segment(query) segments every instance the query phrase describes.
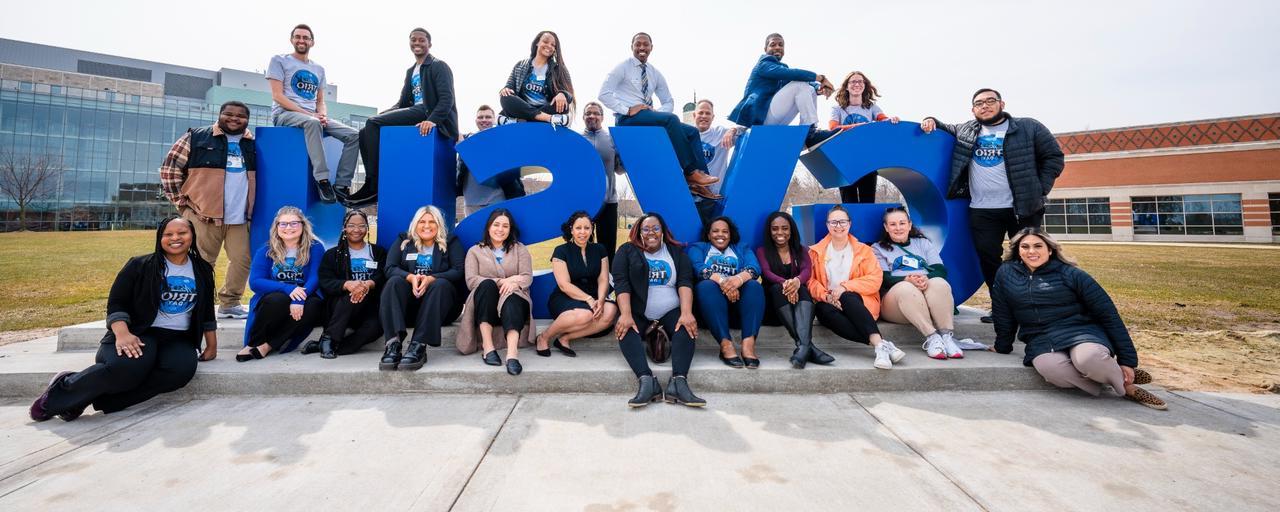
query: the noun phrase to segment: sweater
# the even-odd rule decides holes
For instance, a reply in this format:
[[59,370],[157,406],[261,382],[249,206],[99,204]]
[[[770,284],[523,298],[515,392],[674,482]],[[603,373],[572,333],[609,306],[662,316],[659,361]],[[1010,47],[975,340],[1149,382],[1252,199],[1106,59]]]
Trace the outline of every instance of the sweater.
[[[254,293],[249,305],[250,312],[246,320],[243,338],[246,347],[250,339],[249,334],[256,315],[256,306],[262,296],[276,291],[289,295],[297,285],[276,280],[272,272],[274,261],[268,256],[269,244],[264,244],[253,256],[250,267],[249,286]],[[305,280],[302,286],[309,297],[319,294],[319,268],[324,256],[325,250],[321,242],[313,240],[309,249],[308,261],[302,271]],[[310,332],[300,333],[285,346],[281,353],[292,351]],[[305,301],[291,300],[291,304],[304,305]]]

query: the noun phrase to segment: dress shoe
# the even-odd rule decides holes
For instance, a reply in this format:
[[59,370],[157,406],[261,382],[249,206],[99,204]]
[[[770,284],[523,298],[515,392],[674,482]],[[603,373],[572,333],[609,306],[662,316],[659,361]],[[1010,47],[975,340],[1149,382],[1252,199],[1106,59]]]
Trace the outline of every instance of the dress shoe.
[[742,368],[746,365],[742,358],[738,356],[728,357],[724,356],[722,352],[719,356],[720,360],[726,365],[733,368]]
[[307,355],[315,353],[320,352],[320,340],[309,340],[303,344],[299,351],[299,353],[303,355]]
[[552,343],[552,347],[556,349],[562,353],[566,356],[571,357],[576,357],[576,351],[564,345],[557,339]]
[[744,363],[746,368],[751,369],[758,369],[760,365],[760,360],[757,358],[744,357],[741,358]]
[[398,340],[386,342],[384,353],[379,364],[379,370],[396,370],[401,358],[401,342]]
[[665,396],[665,400],[669,403],[682,404],[691,407],[705,407],[706,401],[694,395],[689,386],[685,376],[673,376],[670,380],[666,389]]
[[401,370],[414,371],[420,369],[427,361],[426,346],[418,341],[411,341],[407,348],[397,367]]
[[707,186],[698,184],[690,184],[689,187],[690,193],[707,199],[716,200],[723,198],[723,195],[711,191]]
[[663,394],[662,389],[654,376],[650,375],[642,375],[638,380],[638,390],[634,398],[628,401],[628,406],[632,408],[636,408],[645,406],[654,401],[663,400]]
[[989,315],[986,315],[979,318],[981,323],[989,324],[993,324],[995,322],[994,321],[993,317]]
[[686,182],[692,185],[709,185],[718,182],[720,179],[703,172],[693,172],[685,175]]
[[493,366],[501,366],[502,362],[495,350],[485,353],[482,357],[482,359],[485,364]]
[[316,182],[317,191],[321,200],[326,203],[334,203],[337,199],[335,192],[330,182],[326,179],[323,179]]
[[511,375],[515,376],[521,374],[523,368],[517,358],[509,358],[506,363],[506,371]]
[[327,359],[333,359],[337,357],[333,341],[328,334],[323,334],[319,340],[321,357]]

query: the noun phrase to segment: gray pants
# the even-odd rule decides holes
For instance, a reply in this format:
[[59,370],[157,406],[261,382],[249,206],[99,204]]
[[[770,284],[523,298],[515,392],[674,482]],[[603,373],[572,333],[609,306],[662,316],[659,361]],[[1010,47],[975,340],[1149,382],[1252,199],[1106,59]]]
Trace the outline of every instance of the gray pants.
[[1040,355],[1033,359],[1033,366],[1046,381],[1060,388],[1078,388],[1094,396],[1098,396],[1102,390],[1101,384],[1109,384],[1116,395],[1121,396],[1125,394],[1123,373],[1115,358],[1110,353],[1109,349],[1101,344],[1086,342],[1074,346],[1065,352],[1053,352]]
[[324,127],[316,118],[297,112],[287,111],[273,116],[273,125],[303,128],[306,146],[313,173],[313,177],[317,181],[330,179],[330,170],[327,164],[323,148],[322,137],[326,135],[339,139],[344,143],[337,169],[336,177],[333,181],[334,186],[350,187],[354,178],[359,150],[359,132],[330,117]]

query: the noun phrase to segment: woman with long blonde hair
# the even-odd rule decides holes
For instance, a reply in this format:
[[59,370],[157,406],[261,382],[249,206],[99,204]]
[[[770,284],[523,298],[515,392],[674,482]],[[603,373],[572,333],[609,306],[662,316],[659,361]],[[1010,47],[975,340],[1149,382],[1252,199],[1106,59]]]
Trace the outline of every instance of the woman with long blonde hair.
[[254,256],[251,263],[249,285],[254,294],[245,328],[245,347],[235,356],[238,362],[261,359],[271,352],[290,350],[309,334],[321,315],[322,301],[319,291],[319,268],[325,249],[316,238],[310,221],[298,207],[286,206],[279,209],[272,222],[268,241]]
[[[450,234],[443,213],[436,206],[423,206],[417,210],[407,229],[389,249],[385,263],[386,282],[381,295],[380,317],[386,343],[379,365],[379,370],[417,370],[427,362],[426,346],[439,347],[441,343],[441,327],[450,324],[460,315],[462,307],[461,294],[465,292],[463,273],[465,252],[456,236]],[[414,327],[412,336],[407,347],[403,346],[411,320]]]

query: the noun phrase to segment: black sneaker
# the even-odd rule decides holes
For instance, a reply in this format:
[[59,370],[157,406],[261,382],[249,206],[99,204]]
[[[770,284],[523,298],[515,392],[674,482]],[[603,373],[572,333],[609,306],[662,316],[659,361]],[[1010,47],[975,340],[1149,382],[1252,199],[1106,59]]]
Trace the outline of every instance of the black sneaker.
[[328,179],[324,179],[316,182],[317,191],[321,200],[326,203],[333,203],[337,201],[337,197],[334,189]]
[[992,316],[988,315],[980,317],[980,322],[982,323],[989,324],[993,324],[994,320]]

